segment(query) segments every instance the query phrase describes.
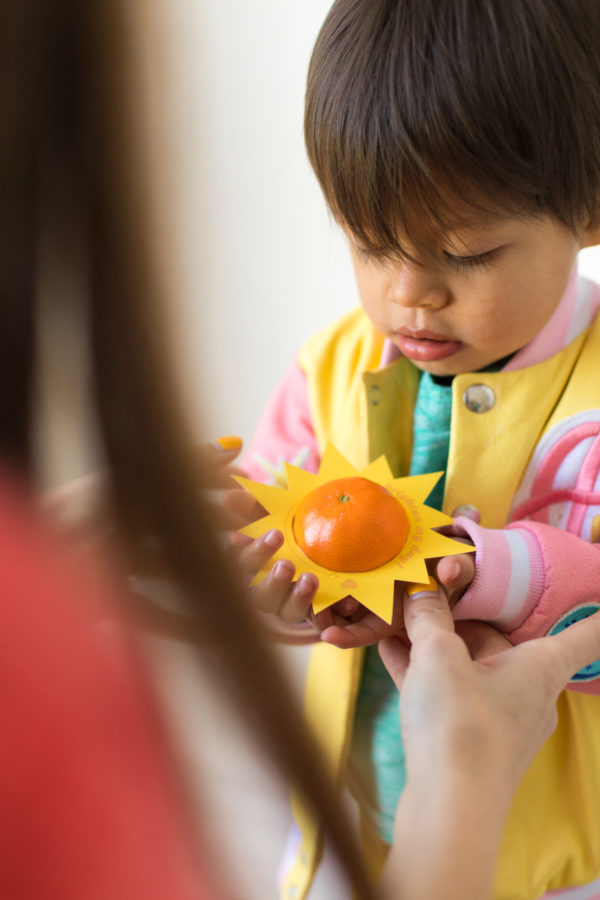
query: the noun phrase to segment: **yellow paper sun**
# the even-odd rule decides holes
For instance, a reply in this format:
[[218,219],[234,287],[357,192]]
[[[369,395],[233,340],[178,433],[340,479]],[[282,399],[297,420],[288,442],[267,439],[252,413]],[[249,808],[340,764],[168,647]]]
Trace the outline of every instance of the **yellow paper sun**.
[[[255,539],[274,527],[284,534],[284,543],[265,568],[258,573],[253,583],[259,583],[279,559],[288,559],[295,564],[298,577],[303,572],[314,572],[319,578],[320,587],[314,602],[314,610],[318,613],[349,594],[364,606],[389,623],[393,612],[394,582],[400,581],[426,585],[430,583],[425,560],[458,553],[471,552],[472,548],[431,530],[452,523],[452,518],[423,503],[441,476],[442,472],[394,479],[386,459],[383,455],[359,472],[332,445],[328,445],[317,474],[310,473],[289,464],[285,465],[288,487],[284,488],[263,484],[244,478],[235,479],[268,511],[268,515],[240,530]],[[408,518],[408,534],[400,551],[388,562],[367,571],[340,572],[323,567],[308,556],[297,543],[293,527],[296,510],[308,493],[334,479],[360,477],[385,488],[402,506]]]

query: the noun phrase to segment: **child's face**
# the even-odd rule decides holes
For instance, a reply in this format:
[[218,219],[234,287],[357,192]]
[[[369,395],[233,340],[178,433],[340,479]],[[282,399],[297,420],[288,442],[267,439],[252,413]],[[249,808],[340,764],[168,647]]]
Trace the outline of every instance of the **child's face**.
[[395,259],[376,259],[366,254],[350,239],[352,255],[361,303],[378,331],[391,340],[418,368],[436,375],[449,375],[482,369],[523,347],[538,333],[553,313],[565,290],[577,253],[581,247],[595,242],[597,237],[590,229],[577,236],[549,215],[532,219],[490,218],[476,226],[463,228],[445,237],[443,245],[431,248],[433,262],[414,263]]

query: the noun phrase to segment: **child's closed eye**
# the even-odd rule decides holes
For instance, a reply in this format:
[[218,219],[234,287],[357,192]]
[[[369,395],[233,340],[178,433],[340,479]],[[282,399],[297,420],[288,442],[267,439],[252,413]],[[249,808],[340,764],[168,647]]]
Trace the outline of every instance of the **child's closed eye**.
[[444,255],[449,264],[459,271],[463,271],[478,268],[485,268],[493,264],[498,253],[498,249],[494,249],[480,254],[464,256],[459,256],[445,252]]
[[372,249],[366,248],[356,245],[353,247],[356,257],[364,264],[370,264],[376,267],[382,268],[389,263],[394,260],[394,255],[392,251],[388,249]]

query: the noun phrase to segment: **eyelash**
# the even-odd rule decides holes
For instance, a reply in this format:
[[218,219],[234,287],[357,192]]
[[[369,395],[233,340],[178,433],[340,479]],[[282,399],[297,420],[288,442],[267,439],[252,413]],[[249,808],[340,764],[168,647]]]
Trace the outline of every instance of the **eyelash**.
[[447,261],[458,271],[463,271],[478,268],[485,268],[493,264],[496,253],[497,251],[494,250],[473,256],[467,256],[463,257],[446,254]]
[[361,261],[371,263],[378,265],[383,265],[390,257],[384,253],[376,253],[360,247],[356,247],[356,252]]
[[[484,269],[494,264],[495,258],[498,250],[494,249],[483,253],[471,256],[454,256],[448,253],[443,254],[447,261],[455,270],[462,272],[473,270],[477,268]],[[378,254],[358,246],[354,248],[361,261],[377,266],[383,266],[390,257],[384,253]]]

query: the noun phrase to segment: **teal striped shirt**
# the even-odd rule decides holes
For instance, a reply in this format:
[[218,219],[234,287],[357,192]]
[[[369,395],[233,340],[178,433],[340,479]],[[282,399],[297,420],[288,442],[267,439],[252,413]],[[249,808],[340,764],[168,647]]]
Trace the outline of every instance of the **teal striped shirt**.
[[[350,756],[350,765],[357,794],[362,801],[371,823],[385,841],[392,843],[394,817],[398,801],[405,784],[405,763],[399,716],[399,694],[379,656],[377,645],[367,648],[357,704]],[[446,469],[449,449],[452,396],[451,385],[437,384],[428,373],[422,373],[413,418],[413,448],[410,475],[418,475]],[[444,476],[427,498],[427,505],[441,509],[444,489]]]

